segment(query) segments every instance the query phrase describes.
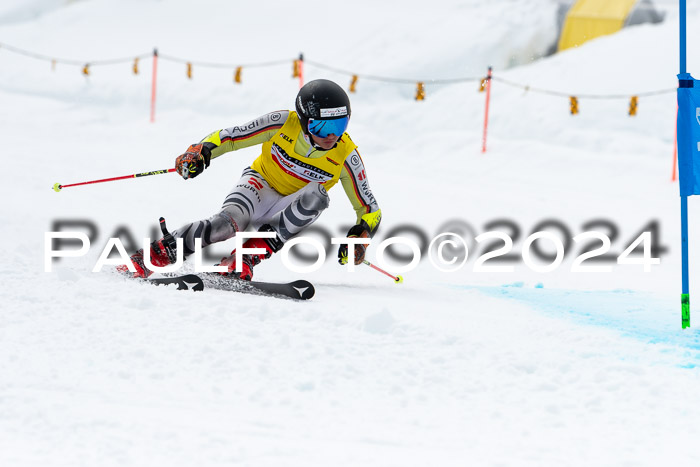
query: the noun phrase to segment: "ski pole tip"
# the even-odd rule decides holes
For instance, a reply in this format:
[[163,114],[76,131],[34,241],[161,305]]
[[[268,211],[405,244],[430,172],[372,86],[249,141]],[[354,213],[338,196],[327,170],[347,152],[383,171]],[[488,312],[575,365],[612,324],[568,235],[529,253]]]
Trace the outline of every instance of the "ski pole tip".
[[398,275],[397,277],[396,275],[395,282],[397,284],[399,284],[404,282],[404,280],[402,276]]
[[56,183],[53,185],[53,189],[56,193],[57,192],[61,191],[62,187],[62,185],[58,183]]

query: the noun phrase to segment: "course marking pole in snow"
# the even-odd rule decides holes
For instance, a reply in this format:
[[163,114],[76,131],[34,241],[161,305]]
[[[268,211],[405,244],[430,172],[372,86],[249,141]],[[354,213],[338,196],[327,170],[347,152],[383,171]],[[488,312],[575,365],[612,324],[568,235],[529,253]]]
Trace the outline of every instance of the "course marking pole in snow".
[[689,196],[700,193],[700,86],[686,70],[686,0],[679,0],[679,12],[680,72],[678,76],[679,82],[677,93],[678,104],[677,125],[677,138],[679,179],[681,202],[682,291],[681,299],[682,313],[682,329],[690,327],[689,271],[688,258],[689,247],[687,209]]
[[[684,329],[690,326],[689,293],[688,266],[687,248],[688,244],[687,213],[687,196],[683,195],[683,191],[681,187],[681,225],[682,259],[682,294],[681,298],[682,312],[682,328]],[[686,0],[679,0],[679,13],[680,17],[679,26],[679,33],[680,69],[680,74],[686,74]],[[684,150],[679,147],[679,157]],[[677,138],[679,137],[677,130]]]
[[96,180],[64,185],[57,183],[53,185],[53,190],[57,192],[61,191],[61,189],[68,187],[91,184],[120,180],[132,178],[136,178],[148,176],[169,173],[177,171],[174,167],[170,169],[167,169],[127,175],[118,177]]
[[151,107],[150,120],[152,124],[155,120],[156,91],[157,68],[158,54],[157,49],[154,48],[153,53],[152,81],[151,98]]
[[303,53],[302,55],[300,52],[298,64],[299,62],[299,71],[298,69],[299,77],[299,88],[301,89],[304,85],[304,70],[303,72],[304,64],[304,60]]
[[487,137],[487,133],[489,112],[490,94],[492,78],[492,67],[488,67],[488,72],[486,80],[486,95],[485,114],[483,134],[482,143],[482,153],[486,153]]

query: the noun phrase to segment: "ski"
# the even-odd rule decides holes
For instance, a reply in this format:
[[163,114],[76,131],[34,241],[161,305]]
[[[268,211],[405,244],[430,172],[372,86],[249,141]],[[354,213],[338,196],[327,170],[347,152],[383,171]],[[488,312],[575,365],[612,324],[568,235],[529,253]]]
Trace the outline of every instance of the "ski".
[[202,279],[206,287],[222,290],[263,295],[276,295],[299,300],[306,300],[312,298],[315,293],[314,286],[309,282],[305,280],[298,280],[287,283],[252,281],[241,280],[231,276],[225,276],[215,273],[198,274]]
[[208,288],[250,294],[302,300],[307,300],[313,297],[315,293],[314,285],[305,280],[299,280],[287,283],[283,283],[252,281],[246,281],[213,273],[205,273],[203,274],[190,274],[172,277],[163,277],[147,279],[148,282],[157,285],[177,284],[179,290],[189,290],[200,291]]
[[146,281],[155,285],[164,285],[177,284],[177,290],[190,290],[199,291],[204,290],[204,282],[200,277],[194,274],[171,277],[162,277],[150,279],[146,279]]

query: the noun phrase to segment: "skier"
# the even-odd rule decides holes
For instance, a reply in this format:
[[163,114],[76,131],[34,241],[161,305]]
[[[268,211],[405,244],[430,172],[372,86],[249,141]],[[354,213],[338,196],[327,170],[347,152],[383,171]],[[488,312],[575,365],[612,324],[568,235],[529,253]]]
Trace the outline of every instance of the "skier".
[[[246,248],[263,248],[264,254],[242,254],[241,273],[236,272],[235,250],[219,264],[227,267],[226,275],[252,281],[254,266],[281,249],[283,244],[315,221],[329,204],[328,190],[340,181],[357,215],[356,223],[347,233],[347,238],[368,238],[374,234],[381,220],[381,212],[368,184],[364,165],[356,146],[345,131],[351,115],[349,98],[343,89],[331,80],[318,79],[303,85],[296,98],[296,111],[274,111],[243,125],[215,131],[196,144],[191,145],[185,153],[176,158],[175,169],[185,180],[196,177],[210,165],[211,160],[225,153],[262,143],[261,155],[242,173],[241,178],[224,200],[221,210],[209,218],[191,223],[152,243],[150,247],[151,264],[160,267],[175,263],[176,257],[176,238],[183,238],[184,258],[193,253],[195,238],[201,238],[202,247],[229,239],[250,227],[259,231],[275,233],[273,238],[250,238],[242,245]],[[136,271],[132,276],[147,278],[153,273],[144,264],[143,249],[130,256]],[[366,245],[357,243],[354,247],[355,264],[361,264],[365,255]],[[340,264],[348,263],[348,244],[339,246],[338,255]],[[117,267],[120,272],[129,273],[126,264]]]

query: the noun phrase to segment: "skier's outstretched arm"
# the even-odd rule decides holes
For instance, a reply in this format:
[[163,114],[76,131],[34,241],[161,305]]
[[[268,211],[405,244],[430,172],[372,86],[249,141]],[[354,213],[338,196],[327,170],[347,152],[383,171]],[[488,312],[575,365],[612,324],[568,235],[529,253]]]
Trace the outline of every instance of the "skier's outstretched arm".
[[285,123],[289,115],[289,110],[271,112],[244,124],[223,129],[212,132],[198,143],[190,146],[185,153],[177,157],[175,166],[179,174],[186,179],[195,177],[204,171],[210,164],[211,160],[225,153],[267,142]]

